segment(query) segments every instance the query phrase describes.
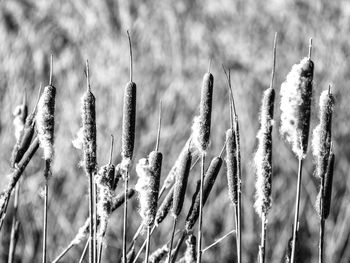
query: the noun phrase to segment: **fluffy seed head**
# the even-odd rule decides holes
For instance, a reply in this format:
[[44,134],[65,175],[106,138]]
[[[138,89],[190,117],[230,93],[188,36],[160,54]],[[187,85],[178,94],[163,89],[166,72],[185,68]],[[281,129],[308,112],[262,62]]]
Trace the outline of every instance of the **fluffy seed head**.
[[187,239],[186,242],[186,249],[184,259],[185,259],[185,263],[195,263],[197,260],[196,242],[196,238],[193,234],[189,234]]
[[281,122],[280,133],[292,147],[293,151],[298,158],[305,158],[307,150],[311,109],[312,87],[314,64],[309,58],[303,58],[299,64],[295,64],[290,72],[287,76],[286,81],[282,83],[280,92],[281,96]]
[[28,112],[28,108],[26,104],[21,104],[17,106],[13,112],[13,114],[14,118],[13,123],[15,130],[15,136],[17,141],[20,139],[22,132],[24,128],[25,123]]
[[256,200],[254,206],[257,213],[261,218],[264,213],[266,215],[271,207],[271,193],[272,179],[271,181],[272,173],[272,135],[273,119],[274,103],[275,93],[274,89],[268,88],[264,93],[261,110],[260,117],[260,129],[257,136],[258,140],[258,147],[254,157],[254,164],[256,171],[256,186],[255,184],[256,192],[255,196]]
[[124,95],[123,113],[122,132],[122,139],[121,154],[123,159],[132,159],[133,155],[134,144],[135,134],[135,130],[136,108],[136,84],[133,82],[128,82],[125,88]]
[[96,123],[95,100],[94,96],[89,89],[84,94],[82,98],[82,117],[83,139],[83,150],[84,162],[86,173],[94,173],[96,170]]
[[227,171],[228,191],[229,197],[231,201],[235,204],[237,203],[238,199],[237,189],[238,189],[237,159],[237,155],[236,151],[237,151],[235,134],[234,130],[230,129],[228,129],[226,133],[226,159]]
[[[214,184],[218,174],[222,165],[222,158],[218,157],[215,157],[211,162],[205,174],[205,178],[203,188],[203,205],[205,205],[211,190]],[[197,220],[199,216],[200,197],[198,193],[199,191],[199,184],[197,184],[197,188],[194,194],[192,199],[192,203],[188,214],[186,220],[185,225],[186,231],[188,231],[192,229]]]
[[171,188],[161,204],[157,212],[156,217],[156,224],[157,226],[165,219],[169,212],[172,207],[173,201],[174,188],[175,187]]
[[191,164],[191,152],[190,154],[189,150],[182,160],[177,174],[175,180],[174,188],[173,201],[172,213],[175,218],[179,215],[182,209],[186,191],[188,178],[190,172]]
[[316,163],[316,174],[319,178],[323,178],[326,172],[328,161],[328,157],[330,152],[331,142],[331,126],[332,116],[334,105],[334,98],[332,94],[327,90],[326,90],[321,93],[320,100],[320,123],[316,127],[313,132],[312,147],[313,153]]
[[204,75],[203,80],[201,92],[200,111],[199,116],[195,117],[194,122],[192,128],[192,137],[194,145],[196,146],[201,153],[205,153],[207,148],[209,144],[210,135],[211,119],[212,103],[213,93],[213,87],[214,79],[212,74],[209,72]]
[[89,232],[89,219],[87,219],[82,227],[80,227],[77,234],[73,240],[72,239],[71,244],[77,245],[81,243],[82,239],[83,241],[85,237],[86,238]]
[[56,87],[49,85],[44,88],[43,94],[42,94],[38,103],[38,108],[36,116],[36,123],[39,141],[40,141],[40,146],[43,150],[44,154],[44,160],[52,160],[53,156],[54,129],[54,119],[55,103]]
[[[139,213],[143,219],[143,224],[146,226],[152,226],[155,220],[156,213],[159,188],[159,176],[155,173],[155,169],[154,163],[151,164],[151,155],[149,159],[146,158],[140,159],[136,167],[136,171],[139,178],[135,187],[139,194],[140,205],[140,209]],[[152,157],[152,163],[154,161],[154,157]]]
[[159,248],[150,255],[149,260],[150,263],[158,263],[162,262],[163,258],[167,255],[169,250],[167,245],[162,246],[164,247]]

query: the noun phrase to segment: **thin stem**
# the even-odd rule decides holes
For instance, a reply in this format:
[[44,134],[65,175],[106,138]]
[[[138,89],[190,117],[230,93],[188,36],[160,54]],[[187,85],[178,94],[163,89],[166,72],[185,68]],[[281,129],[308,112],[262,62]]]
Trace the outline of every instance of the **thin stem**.
[[170,263],[171,261],[171,254],[173,245],[174,235],[176,229],[177,219],[177,215],[175,218],[174,216],[173,225],[170,244],[168,255],[168,259],[167,262]]
[[237,236],[236,234],[237,242],[237,263],[241,263],[242,258],[241,241],[241,189],[241,162],[240,141],[240,136],[238,118],[236,115],[235,122],[235,135],[237,150],[237,178],[238,182],[237,189]]
[[266,234],[266,214],[264,213],[262,214],[261,223],[261,242],[259,248],[259,262],[261,263],[265,263],[265,252]]
[[15,195],[13,208],[14,208],[12,223],[11,230],[10,242],[9,251],[8,263],[10,263],[14,262],[14,258],[15,252],[18,236],[18,232],[19,222],[17,216],[17,212],[18,208],[19,196],[20,184],[19,182],[16,186],[15,191]]
[[87,59],[86,61],[86,72],[85,70],[86,75],[86,79],[87,83],[86,82],[87,86],[87,92],[91,92],[90,79],[89,67],[89,63]]
[[211,66],[212,60],[212,58],[210,58],[209,61],[208,69],[208,73],[210,73]]
[[[44,198],[44,211],[43,230],[43,255],[42,262],[45,263],[46,263],[47,253],[47,221],[48,203],[48,180],[49,174],[46,174],[46,172],[45,173],[45,179]],[[50,161],[48,160],[46,160],[45,165],[45,171],[49,172],[50,166]]]
[[88,246],[90,247],[90,239],[88,238],[85,246],[81,256],[79,260],[79,263],[82,263],[86,254]]
[[150,235],[151,228],[149,225],[147,228],[147,239],[146,252],[145,261],[143,262],[148,263],[149,259],[150,243],[150,239],[151,233]]
[[56,258],[52,261],[52,263],[56,263],[60,261],[59,260],[74,246],[74,243],[70,243]]
[[175,263],[176,261],[177,256],[180,248],[182,244],[185,239],[186,235],[186,231],[183,231],[181,236],[180,239],[179,239],[174,252],[172,255],[172,258],[171,263]]
[[49,81],[49,85],[52,86],[53,78],[53,54],[51,54],[50,59],[50,70]]
[[[124,205],[123,225],[123,262],[127,262],[126,244],[127,225],[127,204],[128,198],[125,198]],[[128,188],[128,183],[129,171],[127,170],[125,175],[124,188],[124,195],[127,196]]]
[[159,111],[158,124],[157,135],[156,144],[155,151],[158,151],[159,147],[160,139],[161,128],[162,114],[162,100],[160,100],[159,105]]
[[114,137],[115,136],[111,135],[111,141],[110,152],[109,161],[109,165],[111,165],[113,156],[114,142]]
[[291,263],[294,263],[295,261],[295,254],[296,244],[296,240],[299,224],[299,212],[300,200],[300,196],[302,172],[302,158],[299,158],[298,178],[297,183],[297,190],[295,204],[295,214],[293,228],[292,247],[291,259]]
[[313,40],[311,37],[309,40],[309,45],[308,56],[309,60],[311,60],[312,50],[313,47],[312,46],[313,42],[312,44]]
[[130,60],[130,82],[132,82],[133,76],[133,63],[132,48],[131,38],[128,30],[127,29],[127,33],[129,44]]
[[223,236],[216,240],[215,242],[208,246],[203,249],[202,248],[202,253],[203,253],[213,247],[225,240],[226,238],[232,234],[236,233],[236,230],[234,229],[232,230],[231,231],[227,233]]
[[271,73],[270,88],[273,89],[274,80],[275,74],[276,58],[276,53],[277,37],[277,32],[276,32],[274,37],[273,52],[273,65]]
[[98,257],[98,261],[96,262],[100,263],[102,258],[103,244],[102,239],[99,243]]
[[93,176],[92,172],[89,172],[89,220],[90,218],[89,227],[89,263],[93,263],[94,259],[94,247],[93,249],[94,244],[93,240],[94,236],[94,212],[94,202],[93,193],[94,189]]
[[325,225],[324,212],[324,204],[323,206],[324,198],[324,178],[322,175],[321,180],[321,186],[320,193],[321,191],[320,204],[319,210],[320,212],[320,220],[319,239],[319,263],[322,263],[323,261],[323,254],[324,236],[324,229]]
[[202,250],[201,252],[202,242],[202,223],[203,205],[203,186],[204,182],[205,164],[205,154],[202,154],[202,156],[201,163],[202,161],[201,167],[201,171],[200,190],[200,197],[199,216],[198,235],[198,242],[197,251],[198,255],[197,259],[197,263],[201,263],[201,258]]
[[93,244],[94,248],[94,263],[98,262],[97,261],[97,255],[98,257],[97,250],[97,216],[97,183],[96,185],[95,181],[93,177],[94,183],[94,222],[93,235],[94,240]]
[[[147,238],[143,243],[135,257],[133,261],[133,263],[136,263],[137,260],[141,254],[143,250],[147,244]],[[150,233],[150,237],[154,231],[156,227],[155,225],[154,225]]]
[[42,90],[42,83],[40,83],[39,90],[37,97],[37,99],[34,107],[32,113],[33,114],[36,112],[38,103],[39,102]]

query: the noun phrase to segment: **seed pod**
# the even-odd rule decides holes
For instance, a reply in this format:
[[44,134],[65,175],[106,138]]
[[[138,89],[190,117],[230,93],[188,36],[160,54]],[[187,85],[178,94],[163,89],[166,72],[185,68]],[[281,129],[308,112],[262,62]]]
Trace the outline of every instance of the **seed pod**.
[[38,110],[36,116],[36,123],[39,141],[40,141],[40,146],[44,152],[44,159],[51,161],[53,157],[54,128],[54,121],[55,101],[56,89],[53,85],[49,85],[44,88],[43,93],[40,98],[38,104]]
[[82,117],[83,139],[83,149],[84,163],[85,169],[87,174],[94,173],[96,170],[96,121],[95,102],[95,98],[91,91],[89,79],[89,66],[87,60],[86,64],[87,84],[87,90],[84,94],[82,98]]
[[173,202],[174,187],[172,187],[164,199],[162,203],[158,209],[156,216],[156,224],[157,226],[165,219],[169,212],[172,206]]
[[271,207],[271,192],[272,180],[271,181],[272,174],[272,137],[273,119],[274,103],[275,93],[274,89],[270,88],[264,92],[261,111],[260,116],[260,129],[258,133],[257,137],[259,141],[257,150],[255,154],[254,161],[256,172],[256,186],[255,184],[256,192],[255,196],[256,200],[254,206],[257,213],[261,218],[264,213],[266,215]]
[[188,177],[190,172],[191,164],[191,152],[190,154],[189,150],[182,160],[177,174],[175,180],[174,189],[173,200],[172,213],[175,218],[177,218],[181,211],[183,206],[187,185]]
[[[209,167],[206,172],[205,175],[203,190],[203,206],[204,206],[207,200],[211,190],[214,184],[218,174],[222,165],[222,158],[218,157],[215,157],[211,162]],[[199,216],[200,196],[198,195],[199,189],[199,185],[197,185],[197,188],[192,200],[192,203],[188,214],[186,220],[185,225],[186,231],[188,231],[192,229],[197,220]]]
[[331,143],[331,130],[332,114],[334,106],[334,98],[329,89],[322,92],[320,99],[320,123],[316,127],[313,132],[312,148],[316,163],[316,175],[320,178],[324,178],[326,171],[328,163],[328,159],[330,151]]
[[158,263],[162,262],[162,259],[167,255],[169,250],[167,245],[162,246],[164,247],[159,248],[150,255],[149,260],[150,263]]
[[189,234],[188,238],[186,241],[186,249],[184,259],[185,257],[185,263],[195,263],[197,260],[196,242],[196,238],[193,234]]
[[213,75],[208,71],[204,76],[201,90],[200,113],[194,120],[192,128],[192,138],[194,143],[197,148],[201,153],[205,153],[207,148],[209,144],[210,135],[211,119],[212,103],[213,93],[213,86],[214,80]]
[[160,172],[160,167],[156,167],[159,163],[155,165],[161,155],[150,155],[149,159],[146,158],[140,159],[136,167],[136,171],[139,178],[135,187],[139,194],[140,205],[140,209],[139,213],[143,219],[143,224],[146,226],[151,227],[154,223],[157,208],[157,204],[159,188],[159,175],[158,177],[155,171],[158,169]]
[[156,215],[158,203],[159,190],[161,173],[162,162],[163,156],[161,152],[155,150],[150,153],[148,158],[149,162],[149,165],[153,175],[153,179],[150,186],[152,190],[153,194],[152,202],[152,207],[154,207],[152,216],[154,222]]
[[233,129],[228,129],[226,133],[226,158],[227,172],[228,190],[228,194],[230,199],[232,203],[237,204],[238,200],[238,193],[237,189],[238,189],[237,157],[237,153],[236,140],[235,133]]
[[[333,153],[331,153],[329,157],[327,168],[325,175],[324,182],[324,199],[322,203],[323,205],[323,219],[327,219],[329,215],[330,211],[331,200],[332,190],[333,173],[334,169],[334,165],[335,157]],[[316,210],[320,218],[321,218],[321,206],[320,202],[321,196],[321,190],[320,188],[316,201]]]
[[281,96],[281,122],[280,133],[292,147],[292,150],[299,159],[305,158],[307,150],[308,142],[311,108],[312,88],[314,65],[313,61],[309,58],[303,58],[300,63],[293,66],[291,71],[287,76],[286,81],[282,83],[280,92]]

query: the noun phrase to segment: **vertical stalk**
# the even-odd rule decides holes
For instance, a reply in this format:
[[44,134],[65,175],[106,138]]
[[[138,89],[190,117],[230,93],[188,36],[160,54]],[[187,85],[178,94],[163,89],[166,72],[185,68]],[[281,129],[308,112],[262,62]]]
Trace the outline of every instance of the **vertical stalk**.
[[[239,129],[238,118],[236,114],[235,115],[235,132],[236,136],[237,154],[237,177],[238,181],[237,192],[237,237],[236,235],[237,241],[237,263],[241,263],[242,258],[241,253],[241,163],[240,142],[240,138]],[[235,113],[236,111],[233,102],[233,95],[231,94],[232,99],[232,103],[234,110]]]
[[292,263],[296,262],[295,261],[295,254],[296,242],[296,238],[298,230],[299,222],[299,212],[300,200],[300,196],[302,172],[302,159],[303,158],[299,157],[298,180],[297,178],[297,189],[295,205],[295,213],[293,229],[292,245],[291,262]]
[[48,202],[48,185],[50,165],[50,160],[46,160],[45,163],[45,179],[44,198],[44,210],[43,229],[43,253],[42,262],[45,263],[46,263],[47,253],[47,220]]
[[[124,207],[123,224],[123,262],[127,262],[126,243],[127,223],[127,204],[128,198],[125,198],[124,203]],[[124,195],[127,196],[128,186],[128,181],[129,171],[127,170],[126,172],[124,184]]]
[[147,228],[147,239],[146,252],[145,261],[143,262],[148,263],[149,258],[150,242],[150,234],[151,228],[149,225]]
[[261,263],[265,263],[265,253],[266,235],[266,214],[264,213],[262,214],[261,223],[261,242],[259,248],[259,262]]
[[13,215],[11,231],[10,242],[9,252],[8,263],[12,263],[14,262],[14,258],[15,252],[18,236],[18,232],[19,222],[17,216],[18,205],[19,199],[19,193],[20,185],[19,181],[16,185],[15,191],[14,204],[14,215]]
[[93,244],[94,254],[94,263],[98,262],[97,261],[97,255],[98,257],[97,248],[97,237],[96,239],[97,233],[97,199],[97,186],[94,179],[94,184],[93,182],[94,188],[94,218],[93,216],[94,221],[93,236],[94,240]]
[[319,263],[323,263],[323,253],[324,235],[324,229],[325,225],[324,212],[324,204],[323,206],[324,198],[324,177],[321,177],[321,187],[320,192],[321,190],[320,205],[320,213],[321,215],[320,220],[319,239]]
[[93,176],[92,172],[89,172],[89,217],[90,221],[89,228],[89,263],[93,263],[94,258],[93,241],[94,233],[94,229],[93,231],[94,226],[93,211],[94,207],[93,202],[94,204],[93,191],[93,187],[94,189],[93,182]]
[[201,162],[201,171],[200,190],[200,197],[199,216],[198,235],[198,245],[197,250],[198,252],[197,263],[201,263],[201,259],[202,253],[201,249],[202,245],[202,223],[203,205],[203,190],[204,176],[205,168],[204,170],[205,162],[205,154],[202,154]]
[[171,256],[173,244],[175,230],[176,230],[177,217],[178,216],[174,217],[173,226],[171,237],[170,245],[168,254],[168,258],[167,262],[170,263],[171,261]]

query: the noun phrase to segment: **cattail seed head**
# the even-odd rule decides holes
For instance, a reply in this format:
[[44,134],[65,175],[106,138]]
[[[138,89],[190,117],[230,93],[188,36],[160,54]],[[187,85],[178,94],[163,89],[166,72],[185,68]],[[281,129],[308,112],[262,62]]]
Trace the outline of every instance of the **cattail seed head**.
[[189,150],[182,160],[177,174],[175,180],[174,188],[173,201],[172,213],[175,218],[180,214],[184,202],[187,185],[187,183],[190,171],[191,165],[191,152],[190,154]]
[[258,140],[258,147],[254,157],[254,164],[256,171],[256,194],[255,196],[256,200],[254,206],[257,213],[261,218],[264,213],[266,215],[271,207],[271,193],[272,179],[271,181],[272,173],[272,135],[273,119],[274,103],[275,93],[274,89],[270,88],[264,92],[260,116],[260,129],[257,136]]
[[292,147],[292,150],[299,159],[305,158],[307,150],[309,131],[311,107],[312,91],[314,64],[310,58],[303,58],[299,64],[295,64],[290,72],[287,76],[286,81],[282,83],[280,92],[281,96],[281,122],[280,133]]
[[156,216],[156,224],[157,226],[165,219],[169,212],[172,207],[173,201],[174,188],[175,187],[171,188],[161,204],[158,209]]
[[167,245],[162,246],[164,247],[159,248],[150,255],[149,260],[150,263],[158,263],[162,262],[163,258],[167,255],[169,250]]
[[[324,183],[324,199],[322,203],[323,205],[323,219],[327,219],[329,215],[330,211],[331,200],[332,190],[333,175],[334,169],[334,165],[335,157],[333,153],[330,153],[329,159],[326,172],[325,174]],[[320,218],[322,218],[321,211],[321,190],[320,188],[316,201],[316,210]]]
[[212,103],[213,93],[213,87],[214,79],[212,74],[209,72],[204,75],[203,80],[201,92],[200,111],[199,116],[195,117],[194,122],[192,128],[192,138],[194,144],[201,153],[205,153],[207,148],[209,144],[210,135],[211,119]]
[[189,234],[187,239],[186,242],[186,249],[184,259],[186,260],[183,262],[188,263],[195,263],[197,260],[196,242],[196,237],[192,234]]
[[44,159],[52,161],[53,155],[54,129],[54,119],[55,103],[56,89],[53,85],[49,85],[44,88],[43,94],[42,94],[38,103],[38,107],[36,117],[36,123],[39,141],[40,141],[40,146],[43,150],[44,154]]
[[121,154],[123,159],[132,159],[133,155],[134,144],[135,134],[135,130],[136,108],[136,84],[133,82],[128,82],[125,88],[124,95],[123,113],[122,132],[122,139]]
[[[124,192],[123,194],[120,194],[115,197],[112,198],[112,204],[111,209],[112,213],[114,211],[124,204],[125,198]],[[135,190],[131,188],[129,188],[127,192],[127,198],[130,199],[134,196],[135,192]]]
[[238,189],[237,159],[237,155],[236,150],[237,152],[236,140],[235,133],[233,129],[228,129],[226,133],[226,159],[227,171],[228,191],[229,197],[232,203],[237,204],[238,200],[238,193],[237,189]]
[[95,102],[95,98],[91,91],[90,87],[89,78],[89,74],[88,61],[87,63],[87,90],[84,94],[82,98],[82,117],[83,139],[83,149],[84,163],[85,169],[87,174],[94,173],[96,170],[97,165],[96,160],[96,121]]
[[[205,174],[204,180],[203,191],[203,206],[204,206],[207,200],[211,190],[214,184],[218,174],[222,165],[222,158],[218,157],[215,157],[211,162]],[[192,203],[188,214],[186,220],[185,225],[186,231],[188,231],[192,229],[197,220],[199,216],[200,197],[198,193],[199,191],[199,184],[197,184],[197,188],[192,200]]]
[[[135,187],[139,194],[140,205],[140,209],[139,213],[143,219],[143,224],[150,227],[154,224],[156,213],[159,188],[160,172],[158,176],[157,171],[160,171],[161,161],[159,166],[159,161],[161,159],[160,155],[151,153],[148,160],[147,158],[140,159],[136,167],[136,171],[139,178]],[[158,162],[157,164],[154,163]]]
[[330,150],[331,144],[331,130],[332,114],[334,106],[334,98],[330,91],[326,90],[321,93],[320,100],[320,123],[316,127],[313,132],[312,147],[313,153],[316,163],[316,174],[319,178],[323,178],[326,172]]

